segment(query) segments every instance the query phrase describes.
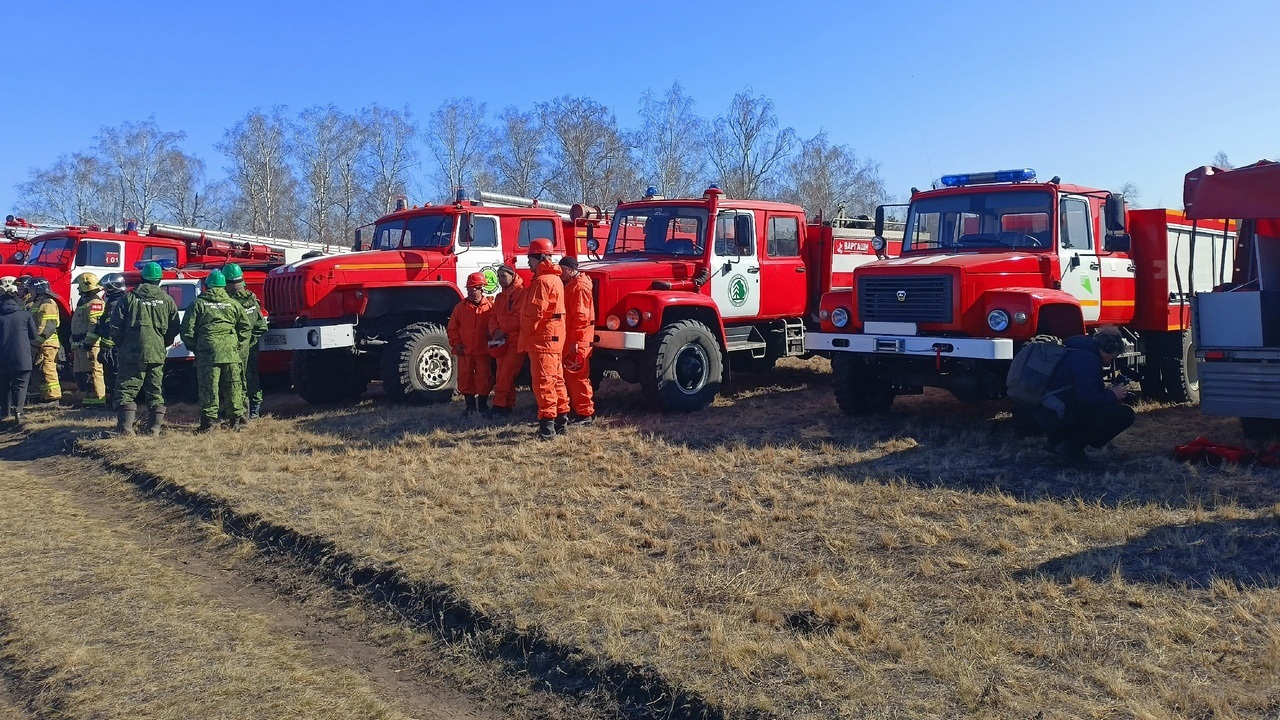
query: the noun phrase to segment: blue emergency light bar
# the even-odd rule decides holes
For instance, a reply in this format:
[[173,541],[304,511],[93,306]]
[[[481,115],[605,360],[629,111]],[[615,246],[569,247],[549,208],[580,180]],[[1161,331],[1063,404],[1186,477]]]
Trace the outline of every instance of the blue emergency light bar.
[[177,264],[173,259],[165,258],[164,259],[150,260],[142,260],[135,262],[134,267],[137,270],[141,270],[147,263],[154,262],[164,270],[168,270],[176,268]]
[[1034,180],[1036,176],[1035,170],[1029,168],[989,172],[948,175],[942,176],[940,180],[943,186],[950,187],[958,187],[973,184],[978,184],[1008,182],[1021,182]]

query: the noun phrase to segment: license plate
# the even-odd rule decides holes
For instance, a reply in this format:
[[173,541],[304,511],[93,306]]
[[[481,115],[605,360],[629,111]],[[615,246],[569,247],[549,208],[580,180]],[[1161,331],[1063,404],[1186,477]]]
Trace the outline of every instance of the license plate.
[[270,346],[279,346],[287,344],[287,338],[282,335],[267,334],[263,338],[263,344]]

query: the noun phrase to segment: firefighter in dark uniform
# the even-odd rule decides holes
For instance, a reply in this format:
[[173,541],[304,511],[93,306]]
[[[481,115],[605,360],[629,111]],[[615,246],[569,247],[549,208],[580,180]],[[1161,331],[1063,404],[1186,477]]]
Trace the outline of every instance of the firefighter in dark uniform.
[[105,309],[86,339],[86,342],[98,342],[98,359],[102,367],[108,406],[114,409],[117,407],[117,361],[114,343],[110,333],[110,320],[117,306],[126,293],[125,277],[119,273],[109,273],[100,280],[105,292]]

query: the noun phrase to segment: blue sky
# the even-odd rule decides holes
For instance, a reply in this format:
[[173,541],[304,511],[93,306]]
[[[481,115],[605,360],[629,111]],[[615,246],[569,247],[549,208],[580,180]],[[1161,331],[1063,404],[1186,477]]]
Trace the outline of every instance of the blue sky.
[[1137,182],[1145,206],[1180,207],[1182,174],[1223,150],[1237,165],[1280,156],[1280,1],[1200,2],[957,2],[515,3],[491,0],[482,3],[218,2],[52,2],[8,4],[5,48],[0,54],[0,89],[8,105],[0,116],[0,213],[17,207],[16,184],[60,155],[89,148],[99,127],[155,116],[161,128],[186,132],[185,150],[201,155],[215,177],[226,163],[212,146],[250,108],[286,105],[292,111],[328,102],[351,111],[375,102],[427,115],[448,97],[473,96],[497,110],[571,94],[586,95],[611,106],[624,126],[634,126],[639,95],[680,81],[708,118],[724,111],[734,93],[749,88],[774,100],[781,120],[806,138],[821,130],[879,163],[889,192],[900,196],[942,174],[1026,166],[1080,184],[1111,188]]

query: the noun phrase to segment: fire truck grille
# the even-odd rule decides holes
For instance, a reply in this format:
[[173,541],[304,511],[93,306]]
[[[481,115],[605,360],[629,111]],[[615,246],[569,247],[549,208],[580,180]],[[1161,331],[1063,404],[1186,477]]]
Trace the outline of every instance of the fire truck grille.
[[303,276],[298,273],[288,273],[283,275],[271,276],[266,279],[265,286],[266,306],[269,313],[274,316],[298,314],[303,304]]
[[882,276],[862,277],[857,279],[858,304],[861,321],[936,323],[949,323],[953,321],[952,278],[949,274],[933,276],[888,277]]

